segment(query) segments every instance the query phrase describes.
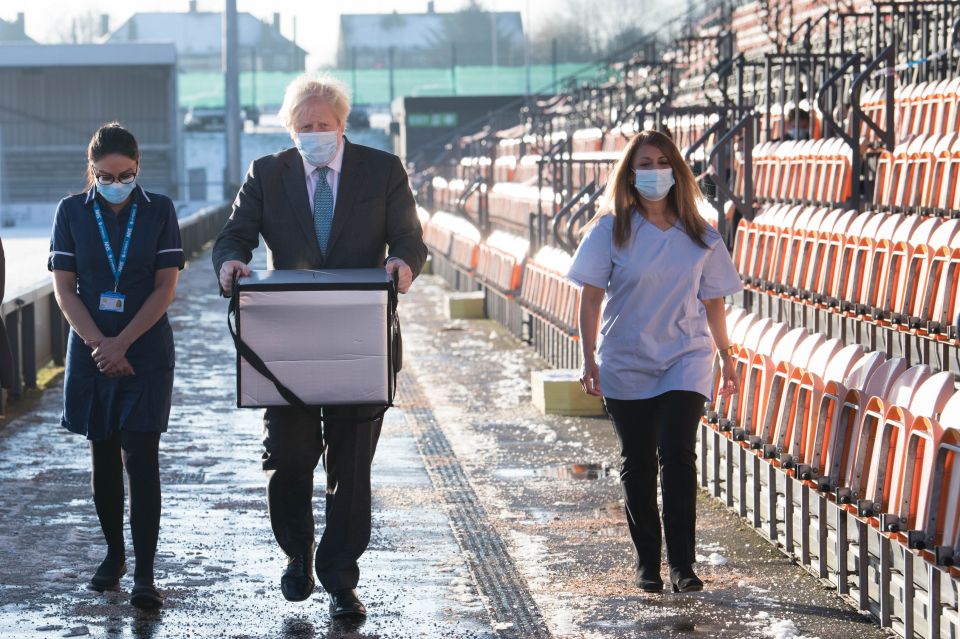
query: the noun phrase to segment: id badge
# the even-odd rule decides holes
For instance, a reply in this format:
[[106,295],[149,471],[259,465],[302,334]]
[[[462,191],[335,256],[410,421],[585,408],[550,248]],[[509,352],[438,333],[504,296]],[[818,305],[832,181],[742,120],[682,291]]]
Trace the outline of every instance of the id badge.
[[115,292],[106,292],[101,294],[100,299],[99,310],[109,312],[121,313],[124,311],[125,295]]

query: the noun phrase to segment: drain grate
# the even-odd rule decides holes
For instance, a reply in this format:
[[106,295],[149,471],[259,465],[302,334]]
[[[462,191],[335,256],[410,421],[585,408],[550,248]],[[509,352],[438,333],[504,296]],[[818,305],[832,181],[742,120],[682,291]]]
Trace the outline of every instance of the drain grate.
[[201,484],[205,483],[205,471],[173,471],[165,472],[161,469],[161,484],[166,485],[188,485]]
[[84,470],[65,468],[53,468],[41,471],[32,477],[33,482],[46,484],[69,485],[77,485],[88,484],[90,481],[90,470]]
[[450,507],[449,516],[456,540],[467,561],[477,586],[487,606],[499,635],[504,637],[549,638],[550,634],[542,616],[520,573],[509,554],[506,544],[494,528],[438,423],[419,385],[411,374],[402,374],[399,379],[398,397],[433,485]]

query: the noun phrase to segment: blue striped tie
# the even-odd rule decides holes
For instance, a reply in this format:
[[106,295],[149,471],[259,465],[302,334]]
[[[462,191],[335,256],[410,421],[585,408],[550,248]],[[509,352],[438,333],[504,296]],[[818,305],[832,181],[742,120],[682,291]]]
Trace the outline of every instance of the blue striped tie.
[[313,212],[317,241],[322,254],[326,254],[334,213],[334,199],[332,190],[327,180],[327,176],[330,167],[320,167],[316,169],[319,175],[313,205]]

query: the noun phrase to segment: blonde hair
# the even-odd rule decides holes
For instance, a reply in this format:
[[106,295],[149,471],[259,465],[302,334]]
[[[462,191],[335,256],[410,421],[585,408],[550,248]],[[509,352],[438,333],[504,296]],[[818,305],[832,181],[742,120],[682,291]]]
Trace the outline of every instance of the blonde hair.
[[615,246],[622,247],[629,241],[631,234],[631,218],[633,210],[642,211],[643,207],[639,193],[636,189],[632,161],[635,152],[641,146],[649,144],[661,151],[668,161],[673,171],[675,183],[667,195],[667,207],[677,214],[688,236],[702,248],[708,247],[704,240],[707,224],[699,213],[697,204],[703,195],[690,168],[683,159],[678,148],[666,134],[652,130],[643,130],[632,138],[615,166],[607,184],[600,209],[585,229],[589,229],[605,215],[615,216],[613,235]]
[[345,125],[350,111],[350,98],[348,89],[344,84],[329,74],[318,76],[303,74],[294,79],[286,88],[283,102],[278,114],[281,125],[292,132],[295,125],[296,116],[304,102],[311,98],[317,97],[326,101],[336,116],[340,125]]

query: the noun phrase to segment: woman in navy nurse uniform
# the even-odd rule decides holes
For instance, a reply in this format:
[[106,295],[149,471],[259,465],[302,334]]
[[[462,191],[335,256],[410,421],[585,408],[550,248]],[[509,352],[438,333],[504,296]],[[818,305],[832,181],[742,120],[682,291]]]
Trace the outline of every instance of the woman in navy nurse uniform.
[[88,144],[89,191],[62,199],[55,217],[48,268],[53,272],[56,298],[71,327],[66,367],[62,426],[90,440],[94,502],[106,543],[106,555],[90,581],[92,590],[116,589],[127,570],[123,528],[124,496],[124,467],[129,481],[131,526],[135,564],[131,604],[144,609],[162,606],[162,599],[154,584],[153,570],[159,531],[161,498],[158,456],[160,434],[166,431],[171,405],[174,362],[173,334],[165,312],[174,298],[179,271],[185,265],[175,210],[169,198],[145,191],[137,182],[140,155],[137,141],[131,133],[115,123],[101,127]]

